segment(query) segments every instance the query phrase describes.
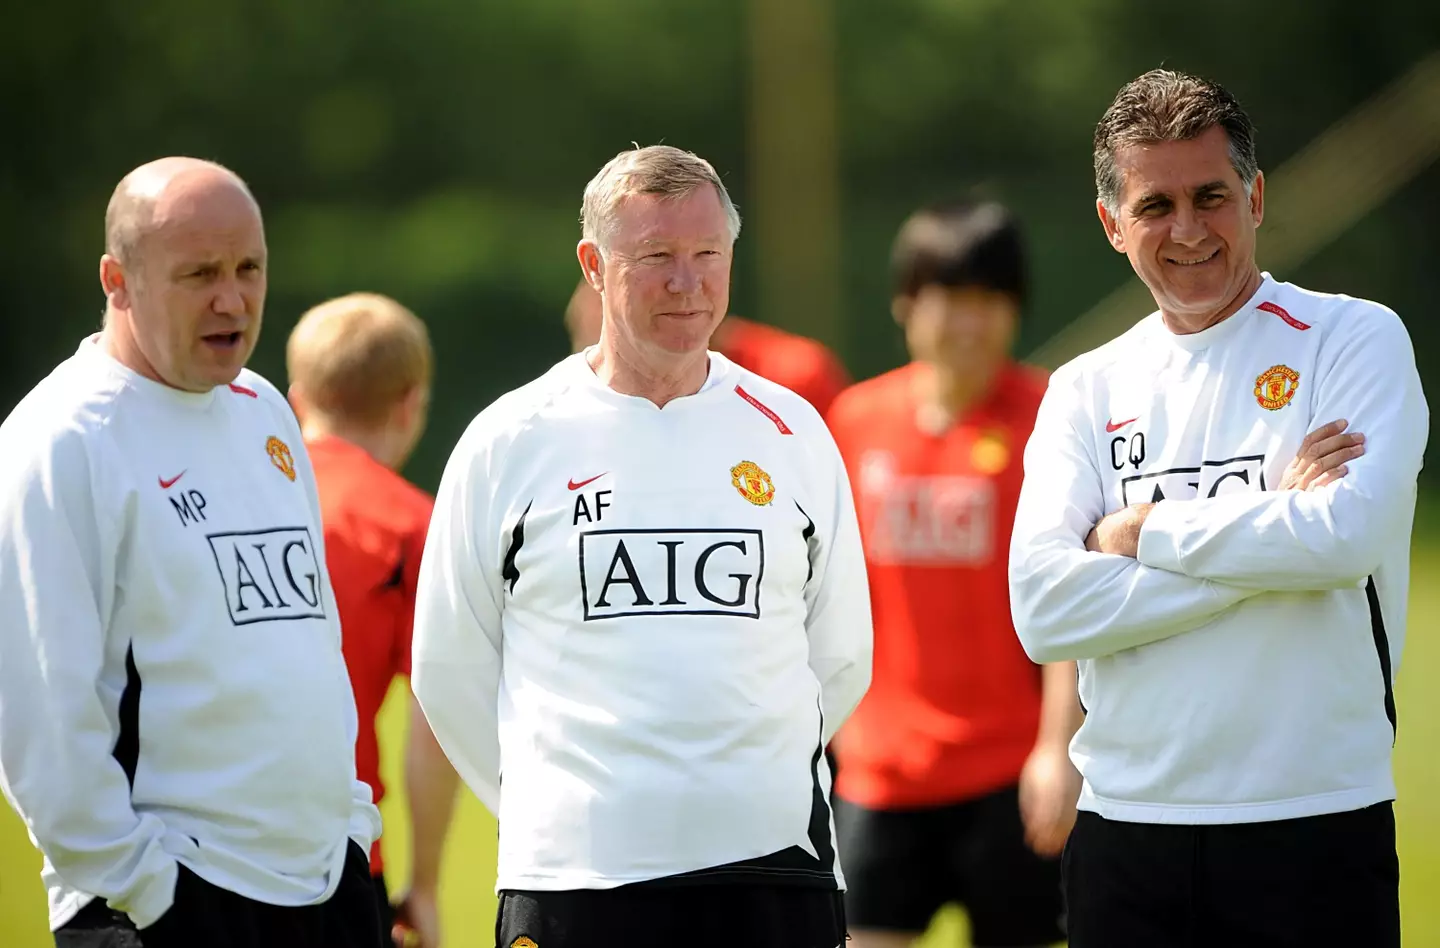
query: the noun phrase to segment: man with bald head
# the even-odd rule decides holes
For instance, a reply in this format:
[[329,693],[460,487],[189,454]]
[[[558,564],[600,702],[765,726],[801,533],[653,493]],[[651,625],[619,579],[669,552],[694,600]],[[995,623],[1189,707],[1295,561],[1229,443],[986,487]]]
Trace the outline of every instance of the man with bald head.
[[22,400],[0,427],[0,677],[0,785],[41,849],[56,946],[379,946],[382,942],[366,855],[381,826],[368,789],[355,774],[356,717],[325,560],[315,480],[295,418],[277,389],[244,367],[260,332],[268,261],[260,212],[246,184],[226,168],[189,158],[163,158],[123,178],[108,206],[100,279],[107,302],[103,326]]

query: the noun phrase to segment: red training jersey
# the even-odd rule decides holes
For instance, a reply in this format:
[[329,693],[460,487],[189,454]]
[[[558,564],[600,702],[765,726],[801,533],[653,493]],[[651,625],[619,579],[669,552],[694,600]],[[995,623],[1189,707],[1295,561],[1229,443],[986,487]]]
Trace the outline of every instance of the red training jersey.
[[836,397],[850,382],[848,374],[836,355],[820,342],[775,327],[728,315],[719,348],[722,354],[739,365],[794,392],[809,401],[823,417]]
[[[379,753],[375,720],[395,676],[410,673],[410,657],[417,578],[434,499],[355,445],[338,438],[326,437],[307,443],[316,477],[321,509],[327,563],[342,628],[343,652],[353,687],[358,719],[356,755],[357,776],[370,785],[377,805],[385,793],[379,771]],[[378,839],[371,851],[371,873],[383,871]]]
[[1022,455],[1047,384],[1043,375],[1013,363],[1002,369],[989,395],[938,436],[923,432],[917,423],[919,365],[913,363],[847,389],[834,403],[828,420],[851,478],[866,556],[874,623],[874,657],[872,686],[833,744],[838,764],[836,793],[864,807],[886,809],[945,805],[969,799],[1015,783],[1038,734],[1042,671],[1026,657],[1013,628],[1008,597],[1007,554],[1022,478]]

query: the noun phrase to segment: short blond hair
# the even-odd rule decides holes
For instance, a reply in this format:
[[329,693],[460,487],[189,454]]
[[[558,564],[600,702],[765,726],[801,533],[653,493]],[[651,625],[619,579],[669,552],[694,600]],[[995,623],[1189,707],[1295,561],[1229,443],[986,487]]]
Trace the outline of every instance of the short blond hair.
[[307,401],[327,418],[368,426],[381,424],[396,404],[418,386],[429,387],[433,369],[433,351],[426,326],[413,312],[389,297],[371,293],[354,293],[321,303],[303,314],[289,337],[285,354],[290,382],[298,385]]
[[692,153],[672,146],[656,145],[621,152],[605,164],[585,188],[581,212],[582,238],[597,242],[603,249],[613,232],[615,211],[626,198],[638,194],[655,194],[670,198],[684,197],[707,185],[714,187],[725,211],[731,241],[737,240],[741,227],[740,215],[718,174],[709,162]]

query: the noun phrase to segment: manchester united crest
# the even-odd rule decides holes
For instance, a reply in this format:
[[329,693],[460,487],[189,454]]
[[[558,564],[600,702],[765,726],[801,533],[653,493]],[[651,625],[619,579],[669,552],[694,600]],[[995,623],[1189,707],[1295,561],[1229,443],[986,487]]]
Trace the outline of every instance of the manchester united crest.
[[755,463],[747,460],[743,461],[731,468],[732,484],[745,499],[754,505],[761,506],[771,504],[775,494],[775,487],[769,475]]
[[285,443],[275,436],[270,436],[266,443],[266,452],[273,464],[291,481],[295,480],[296,474],[291,451]]
[[1254,392],[1258,404],[1267,410],[1274,411],[1284,408],[1291,402],[1298,388],[1300,377],[1299,373],[1284,364],[1272,366],[1257,377]]
[[992,431],[984,434],[975,441],[971,451],[971,465],[981,475],[994,475],[1005,469],[1009,463],[1010,451],[1002,432]]

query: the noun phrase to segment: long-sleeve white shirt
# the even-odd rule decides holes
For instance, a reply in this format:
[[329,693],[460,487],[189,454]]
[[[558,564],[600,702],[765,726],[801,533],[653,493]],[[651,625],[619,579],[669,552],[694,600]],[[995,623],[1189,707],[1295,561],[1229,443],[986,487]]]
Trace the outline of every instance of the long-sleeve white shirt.
[[[1198,334],[1176,335],[1154,313],[1119,338],[1055,372],[1025,454],[1025,476],[1010,555],[1012,610],[1022,643],[1037,662],[1078,659],[1085,720],[1070,749],[1085,780],[1080,806],[1110,818],[1144,822],[1221,823],[1280,819],[1351,810],[1392,798],[1393,674],[1399,663],[1405,630],[1409,548],[1418,476],[1428,433],[1428,414],[1407,332],[1395,313],[1373,302],[1307,291],[1265,276],[1253,298],[1233,316]],[[1365,452],[1340,480],[1314,491],[1278,490],[1285,469],[1309,431],[1338,418],[1365,436]],[[1137,559],[1085,551],[1085,536],[1106,513],[1145,502],[1158,502],[1142,526]]]
[[821,750],[868,686],[872,658],[868,587],[850,489],[838,451],[818,414],[803,399],[713,354],[703,390],[663,407],[602,385],[580,353],[483,410],[458,443],[442,478],[421,570],[412,663],[414,691],[443,748],[474,793],[500,818],[499,889],[601,888],[676,877],[842,886],[827,801],[830,775]]
[[348,837],[367,849],[381,827],[367,786],[354,778],[355,712],[327,573],[313,474],[293,415],[277,390],[252,372],[202,395],[179,391],[141,377],[109,358],[92,337],[29,394],[0,426],[0,785],[42,851],[52,927],[59,927],[96,895],[144,928],[171,906],[178,862],[219,887],[272,904],[299,905],[327,900],[342,874]]

